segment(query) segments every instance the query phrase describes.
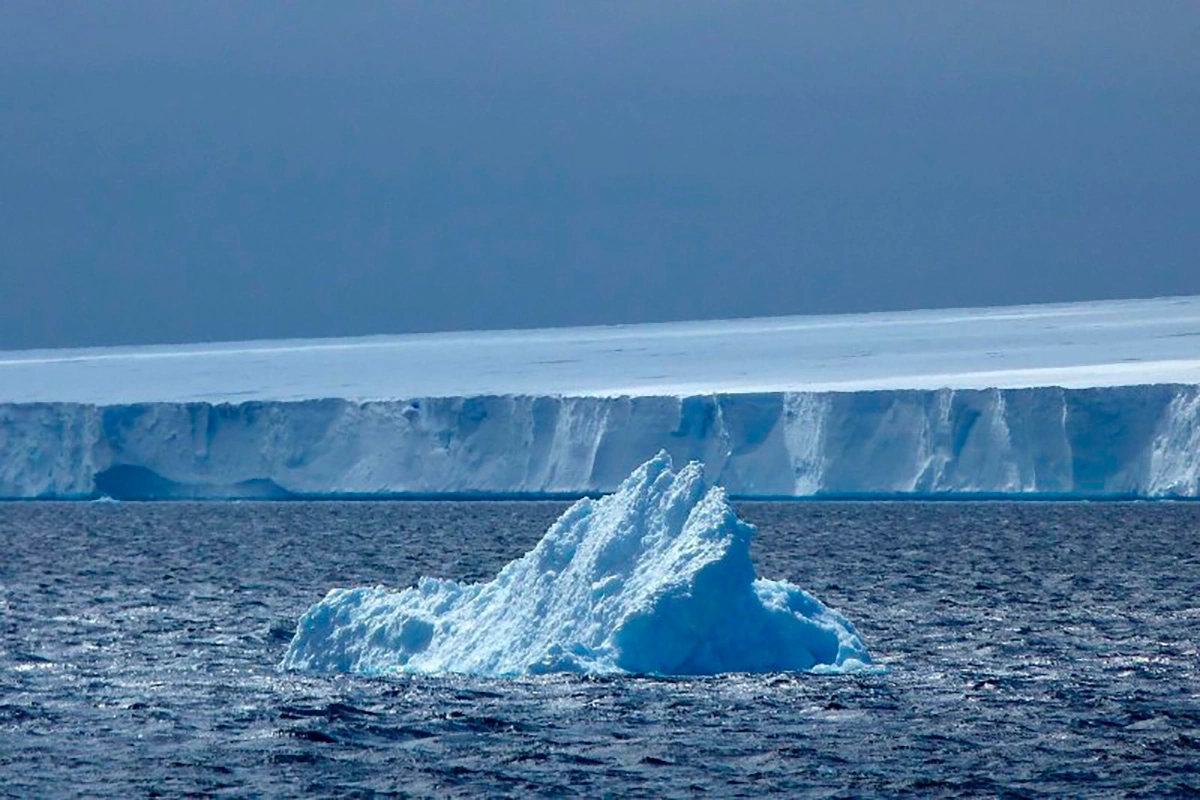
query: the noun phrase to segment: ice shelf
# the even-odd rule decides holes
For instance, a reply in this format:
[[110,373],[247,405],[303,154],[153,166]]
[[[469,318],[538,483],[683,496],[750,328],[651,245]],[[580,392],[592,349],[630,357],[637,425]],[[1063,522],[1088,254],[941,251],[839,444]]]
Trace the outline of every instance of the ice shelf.
[[613,491],[631,469],[659,450],[706,463],[706,478],[741,496],[993,494],[1075,496],[1195,496],[1200,493],[1200,297],[1153,300],[552,330],[422,335],[341,340],[0,353],[0,497],[264,497],[435,494],[575,494]]

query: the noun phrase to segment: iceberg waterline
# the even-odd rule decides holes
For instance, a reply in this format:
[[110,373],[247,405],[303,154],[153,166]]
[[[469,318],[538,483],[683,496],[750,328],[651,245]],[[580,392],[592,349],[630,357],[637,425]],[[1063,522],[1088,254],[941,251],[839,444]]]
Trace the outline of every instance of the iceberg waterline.
[[347,400],[158,403],[112,406],[60,403],[0,404],[0,498],[115,497],[119,498],[274,497],[392,494],[564,494],[611,492],[647,454],[664,448],[678,461],[704,461],[707,477],[737,496],[807,496],[819,494],[1054,494],[1194,497],[1200,494],[1200,388],[1190,384],[1072,388],[899,390],[615,397],[513,396],[440,397],[366,402]]
[[863,642],[847,619],[788,582],[757,578],[748,552],[753,527],[738,519],[721,488],[707,485],[702,466],[694,461],[675,473],[669,455],[661,453],[632,472],[615,493],[599,500],[582,499],[565,512],[532,551],[505,566],[491,582],[472,584],[424,577],[417,586],[395,592],[384,587],[335,589],[303,615],[281,666],[290,669],[367,673],[465,673],[496,676],[553,672],[700,675],[736,672],[857,670],[872,662]]

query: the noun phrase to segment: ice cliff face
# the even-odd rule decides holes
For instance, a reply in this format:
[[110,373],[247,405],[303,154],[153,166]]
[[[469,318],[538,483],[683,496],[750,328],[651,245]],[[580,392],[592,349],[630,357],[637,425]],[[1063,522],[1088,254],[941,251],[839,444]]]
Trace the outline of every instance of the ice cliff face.
[[494,676],[555,672],[679,675],[805,670],[840,671],[860,669],[872,661],[850,622],[801,589],[786,582],[756,578],[748,549],[753,528],[737,519],[720,488],[706,486],[702,465],[694,462],[676,473],[668,455],[661,453],[634,471],[615,493],[597,501],[583,499],[567,510],[532,551],[507,565],[491,582],[475,584],[425,578],[417,586],[397,592],[382,588],[335,589],[303,615],[283,662],[285,668],[348,672],[456,672]]
[[905,390],[624,397],[486,396],[367,402],[324,400],[230,404],[160,403],[100,407],[83,404],[0,404],[0,496],[11,498],[112,496],[129,497],[273,497],[291,495],[434,493],[576,493],[613,491],[635,465],[661,448],[680,461],[702,460],[708,477],[740,496],[802,496],[820,494],[1037,493],[1096,495],[1193,496],[1200,494],[1200,388],[1189,384],[1078,389]]

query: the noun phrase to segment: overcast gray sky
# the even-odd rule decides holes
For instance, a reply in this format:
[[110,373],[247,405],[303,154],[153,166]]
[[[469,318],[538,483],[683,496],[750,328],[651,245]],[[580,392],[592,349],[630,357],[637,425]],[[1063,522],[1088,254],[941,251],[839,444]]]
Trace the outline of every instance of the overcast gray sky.
[[8,2],[0,6],[0,348],[520,327],[1200,293],[1200,2],[675,2],[311,3],[274,0],[238,3]]

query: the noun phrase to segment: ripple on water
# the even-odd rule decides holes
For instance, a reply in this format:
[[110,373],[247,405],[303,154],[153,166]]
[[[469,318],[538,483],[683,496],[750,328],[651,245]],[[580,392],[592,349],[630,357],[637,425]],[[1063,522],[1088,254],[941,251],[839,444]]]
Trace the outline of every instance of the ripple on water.
[[659,679],[559,676],[503,680],[408,676],[370,678],[279,673],[275,668],[302,611],[334,585],[407,585],[423,574],[480,580],[528,549],[563,508],[556,503],[32,504],[0,505],[0,792],[22,796],[222,793],[276,795],[392,792],[418,795],[541,794],[781,794],[811,796],[1015,794],[1025,796],[1177,795],[1200,791],[1200,604],[1200,504],[810,503],[746,504],[741,511],[761,528],[754,554],[762,574],[790,579],[848,614],[888,672],[845,676],[775,675]]

